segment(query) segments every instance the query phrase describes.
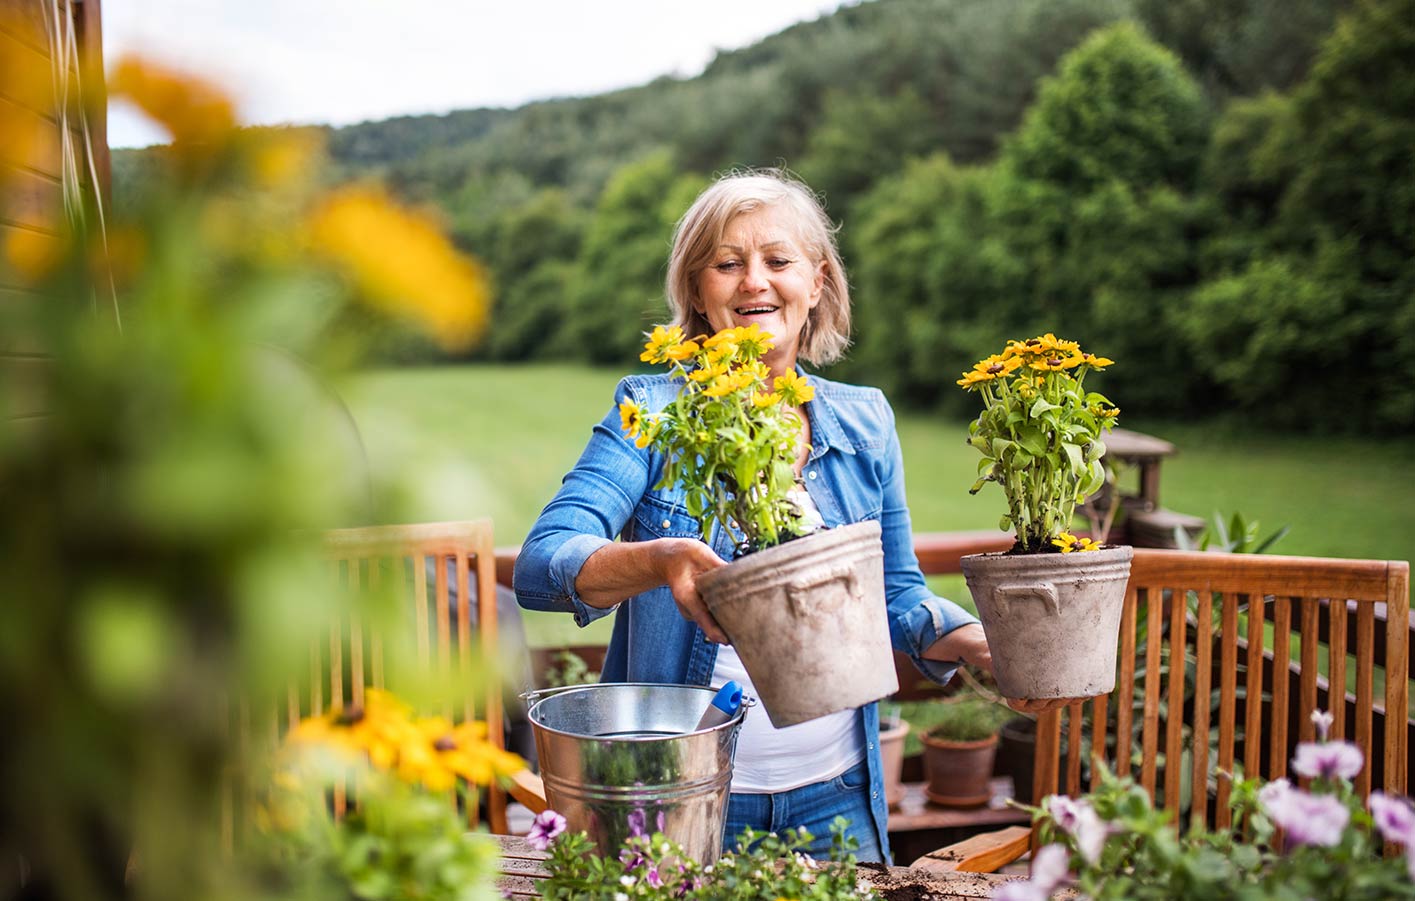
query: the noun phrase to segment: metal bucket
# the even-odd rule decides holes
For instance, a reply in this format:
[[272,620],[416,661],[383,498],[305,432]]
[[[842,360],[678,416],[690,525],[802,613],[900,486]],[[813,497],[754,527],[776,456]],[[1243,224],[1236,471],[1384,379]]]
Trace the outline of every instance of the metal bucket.
[[744,705],[727,723],[693,732],[716,692],[706,687],[636,683],[610,683],[528,693],[529,709],[548,806],[566,817],[569,830],[586,832],[603,854],[617,854],[626,839],[640,833],[661,832],[681,845],[687,855],[707,865],[721,856],[735,742],[748,708]]

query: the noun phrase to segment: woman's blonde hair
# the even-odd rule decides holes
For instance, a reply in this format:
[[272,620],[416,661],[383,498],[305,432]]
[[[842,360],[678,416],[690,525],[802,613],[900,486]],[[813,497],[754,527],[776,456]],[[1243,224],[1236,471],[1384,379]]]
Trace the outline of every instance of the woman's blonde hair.
[[816,367],[838,361],[849,343],[851,314],[848,285],[834,235],[836,230],[813,191],[784,170],[774,168],[729,172],[701,193],[677,224],[667,271],[666,294],[676,324],[688,335],[711,334],[714,329],[694,307],[697,276],[713,259],[729,221],[737,215],[768,207],[786,208],[793,216],[798,236],[814,265],[825,262],[824,284],[818,305],[810,312],[802,333],[799,356]]

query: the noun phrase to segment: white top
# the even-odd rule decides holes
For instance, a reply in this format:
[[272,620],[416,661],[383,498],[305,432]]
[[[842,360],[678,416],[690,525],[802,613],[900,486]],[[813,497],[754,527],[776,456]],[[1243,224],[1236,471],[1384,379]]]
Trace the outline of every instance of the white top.
[[[730,790],[737,793],[769,793],[785,791],[835,778],[861,762],[865,755],[858,710],[846,710],[781,729],[774,728],[762,707],[749,710],[739,735]],[[735,648],[726,645],[719,647],[711,682],[712,687],[719,688],[730,679],[741,684],[745,696],[756,697],[757,692]],[[812,514],[820,516],[804,490],[792,497]]]

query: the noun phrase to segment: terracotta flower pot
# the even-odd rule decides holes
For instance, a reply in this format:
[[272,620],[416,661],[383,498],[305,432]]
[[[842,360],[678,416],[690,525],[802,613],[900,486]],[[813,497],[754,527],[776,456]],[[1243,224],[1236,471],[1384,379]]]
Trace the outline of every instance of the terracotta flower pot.
[[902,779],[905,742],[910,729],[909,722],[901,721],[896,727],[879,731],[879,739],[886,799],[890,808],[896,808],[906,794]]
[[929,801],[943,806],[958,807],[977,807],[987,803],[991,796],[989,784],[999,737],[995,734],[981,740],[969,741],[953,741],[925,734],[921,738],[924,748],[924,764],[928,782],[924,792]]
[[1110,692],[1114,688],[1117,640],[1120,620],[1133,550],[1126,545],[1092,552],[1023,555],[993,554],[963,556],[961,565],[988,640],[998,689],[1005,697],[1042,699],[1090,697]]
[[747,556],[700,576],[697,585],[714,617],[730,638],[752,680],[772,724],[780,728],[876,701],[897,691],[885,601],[882,547],[879,522],[869,521],[818,532]]

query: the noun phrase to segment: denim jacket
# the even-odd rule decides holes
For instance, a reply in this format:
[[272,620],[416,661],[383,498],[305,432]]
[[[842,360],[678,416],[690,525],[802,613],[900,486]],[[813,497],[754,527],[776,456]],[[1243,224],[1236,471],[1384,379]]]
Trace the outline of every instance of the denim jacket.
[[[603,680],[709,685],[718,650],[694,623],[682,617],[666,585],[655,588],[608,609],[591,608],[576,595],[575,581],[586,558],[618,536],[625,541],[701,536],[700,524],[686,512],[682,487],[657,488],[666,461],[658,450],[638,447],[622,432],[619,413],[613,406],[594,430],[586,449],[532,528],[518,556],[513,583],[520,603],[527,609],[570,612],[581,627],[615,609],[616,617],[602,675]],[[977,620],[954,603],[934,596],[928,589],[914,553],[901,454],[892,410],[880,390],[834,382],[812,375],[815,397],[804,406],[811,426],[812,447],[802,472],[806,488],[828,527],[874,519],[881,522],[889,628],[893,646],[910,657],[923,674],[941,684],[949,679],[957,665],[921,659],[921,653],[947,632]],[[870,779],[873,826],[887,856],[887,810],[878,742],[879,722],[877,703],[861,708]],[[614,401],[633,400],[647,413],[659,411],[677,394],[678,384],[668,375],[630,375],[619,382]],[[715,525],[709,543],[722,558],[733,559],[732,537]]]

